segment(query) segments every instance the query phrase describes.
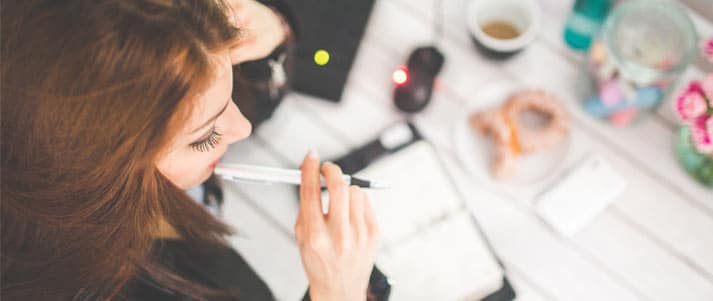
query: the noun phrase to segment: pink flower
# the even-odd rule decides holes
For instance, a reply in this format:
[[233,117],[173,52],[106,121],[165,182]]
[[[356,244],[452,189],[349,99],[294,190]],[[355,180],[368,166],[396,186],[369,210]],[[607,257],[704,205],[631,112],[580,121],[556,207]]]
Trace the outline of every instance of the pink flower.
[[708,99],[710,107],[713,108],[713,73],[706,75],[701,85],[702,90],[703,90],[705,95]]
[[713,153],[713,118],[709,115],[703,115],[691,121],[689,127],[691,134],[692,139],[697,150],[702,153]]
[[703,89],[701,83],[695,80],[690,82],[685,92],[686,93],[694,92],[703,93]]
[[698,117],[706,113],[707,109],[706,102],[701,93],[692,91],[688,91],[677,98],[676,105],[676,110],[678,114],[682,119],[687,121]]
[[713,62],[713,38],[711,38],[703,43],[703,52],[704,56],[710,61]]
[[713,139],[713,116],[709,116],[709,117],[706,122],[707,134],[709,138],[709,139]]

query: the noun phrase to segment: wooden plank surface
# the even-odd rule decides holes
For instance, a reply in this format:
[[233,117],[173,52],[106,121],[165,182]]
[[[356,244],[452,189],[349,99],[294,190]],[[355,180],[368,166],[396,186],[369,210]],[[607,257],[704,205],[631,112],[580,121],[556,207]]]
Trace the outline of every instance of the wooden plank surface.
[[[469,204],[505,265],[521,300],[712,300],[713,293],[713,193],[692,181],[679,167],[672,152],[673,123],[664,112],[629,129],[615,129],[590,118],[580,110],[573,79],[581,74],[577,54],[569,53],[560,39],[561,24],[572,6],[568,1],[540,0],[548,17],[541,37],[515,58],[504,62],[487,61],[476,53],[463,27],[464,0],[444,1],[445,35],[438,45],[448,58],[430,106],[422,113],[413,117],[419,127],[438,148],[450,170],[459,180],[459,186],[469,197]],[[566,102],[574,120],[572,133],[575,144],[565,161],[569,166],[587,153],[595,152],[604,156],[629,180],[629,188],[621,198],[571,239],[558,236],[533,211],[533,199],[547,184],[525,189],[515,189],[474,178],[455,157],[452,134],[454,122],[466,114],[470,98],[486,85],[504,80],[551,90]],[[432,42],[433,0],[384,0],[377,1],[341,103],[335,104],[296,93],[287,97],[272,119],[255,132],[255,137],[232,146],[224,161],[296,167],[308,149],[316,148],[324,158],[334,158],[371,139],[382,129],[405,116],[396,111],[391,102],[391,72],[404,62],[412,47]],[[231,198],[241,199],[231,216],[244,231],[272,241],[239,248],[282,300],[294,300],[306,286],[292,232],[297,210],[297,195],[293,187],[229,184]],[[281,260],[270,259],[275,249],[287,251]],[[694,68],[688,76],[698,76]],[[697,24],[709,25],[697,19]]]

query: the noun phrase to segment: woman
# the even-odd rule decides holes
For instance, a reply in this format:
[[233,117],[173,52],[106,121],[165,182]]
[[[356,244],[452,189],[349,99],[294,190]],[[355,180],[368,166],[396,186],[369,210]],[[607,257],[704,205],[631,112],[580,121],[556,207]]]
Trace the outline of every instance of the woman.
[[[166,299],[233,300],[271,299],[265,285],[223,239],[230,229],[187,196],[184,189],[197,185],[210,176],[212,169],[229,144],[246,138],[252,129],[230,98],[232,86],[231,64],[264,56],[284,39],[284,33],[276,32],[278,17],[268,8],[251,1],[233,1],[232,6],[213,0],[28,0],[2,3],[1,155],[2,263],[2,300],[104,300],[108,299],[159,300]],[[320,166],[318,155],[311,151],[302,164],[301,204],[295,229],[312,300],[364,300],[376,247],[377,228],[367,196],[357,188],[344,185],[339,168],[331,163]],[[320,173],[327,179],[330,196],[329,215],[321,214],[319,179]],[[213,257],[230,259],[230,268],[221,267],[224,261],[211,261]],[[239,16],[237,23],[225,16],[233,11]],[[216,281],[215,274],[221,274],[229,282]],[[209,262],[211,267],[196,267],[200,262]]]

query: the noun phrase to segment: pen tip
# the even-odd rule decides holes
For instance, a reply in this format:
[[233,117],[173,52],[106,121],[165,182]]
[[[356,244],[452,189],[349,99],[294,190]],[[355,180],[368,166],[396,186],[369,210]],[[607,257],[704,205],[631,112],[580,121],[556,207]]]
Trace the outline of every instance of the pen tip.
[[370,181],[369,189],[370,188],[381,189],[388,188],[388,184],[387,186],[385,183],[377,181]]

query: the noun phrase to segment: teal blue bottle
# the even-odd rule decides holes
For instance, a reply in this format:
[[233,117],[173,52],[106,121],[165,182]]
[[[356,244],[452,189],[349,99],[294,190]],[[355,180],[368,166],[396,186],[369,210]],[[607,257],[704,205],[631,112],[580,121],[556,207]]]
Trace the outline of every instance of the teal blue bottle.
[[564,40],[570,47],[577,50],[586,51],[590,46],[592,40],[597,34],[600,28],[612,6],[612,0],[576,0],[573,10],[566,23],[564,33]]

